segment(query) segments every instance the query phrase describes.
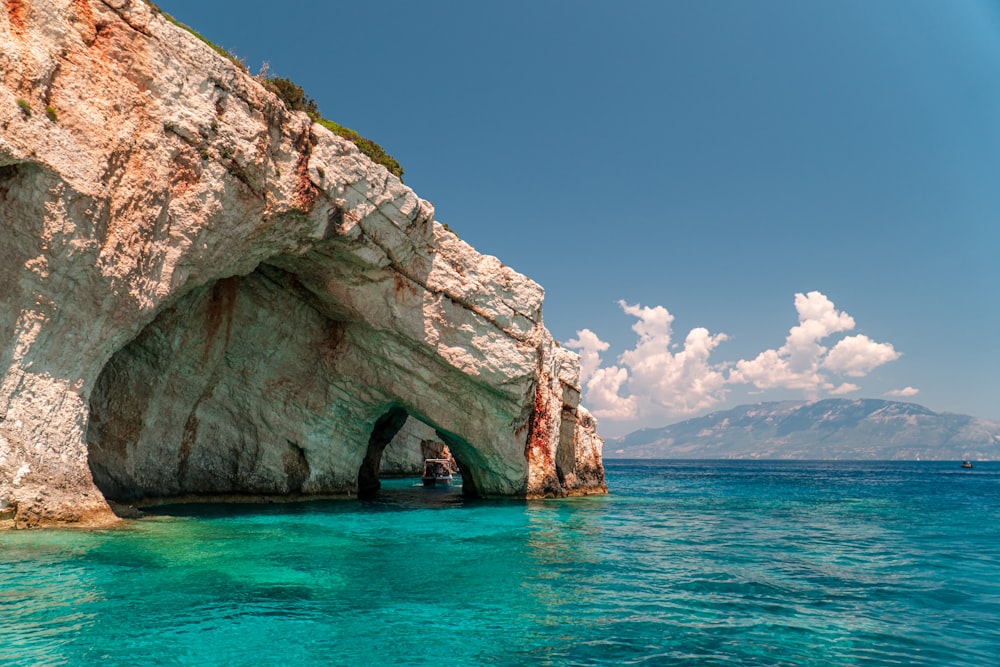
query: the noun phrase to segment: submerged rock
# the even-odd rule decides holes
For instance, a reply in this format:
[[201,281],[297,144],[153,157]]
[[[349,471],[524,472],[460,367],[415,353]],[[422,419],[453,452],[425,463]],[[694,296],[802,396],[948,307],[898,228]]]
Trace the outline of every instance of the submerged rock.
[[540,497],[605,492],[600,444],[593,419],[580,406],[578,357],[556,345],[541,321],[543,289],[493,257],[480,254],[433,220],[433,207],[348,142],[286,106],[259,82],[138,0],[23,0],[0,8],[0,468],[0,503],[20,526],[68,522],[96,524],[114,519],[107,501],[192,495],[353,495],[376,486],[382,450],[409,417],[429,426],[461,466],[466,491],[488,496]]

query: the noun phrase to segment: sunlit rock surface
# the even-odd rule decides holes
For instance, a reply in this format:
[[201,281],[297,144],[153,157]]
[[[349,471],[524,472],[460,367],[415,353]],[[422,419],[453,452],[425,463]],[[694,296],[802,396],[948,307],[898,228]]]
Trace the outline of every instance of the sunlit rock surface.
[[349,143],[286,107],[254,79],[138,0],[6,0],[0,7],[0,416],[0,515],[21,526],[68,522],[96,524],[114,520],[106,499],[218,495],[357,495],[376,489],[382,450],[409,417],[427,424],[458,460],[467,492],[488,496],[540,497],[605,492],[600,443],[592,418],[579,407],[578,358],[557,346],[541,322],[542,288],[492,257],[481,255],[433,220],[433,207]]

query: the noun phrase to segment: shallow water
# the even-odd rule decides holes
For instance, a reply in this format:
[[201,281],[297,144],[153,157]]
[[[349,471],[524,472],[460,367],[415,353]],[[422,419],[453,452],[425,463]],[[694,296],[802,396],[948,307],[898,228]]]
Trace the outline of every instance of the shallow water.
[[106,531],[33,531],[0,533],[0,665],[397,665],[439,663],[478,665],[994,665],[1000,656],[1000,463],[980,463],[970,472],[953,463],[897,463],[608,461],[610,496],[534,502],[479,502],[463,500],[456,490],[426,490],[409,480],[391,480],[380,499],[257,506],[165,506],[126,529]]

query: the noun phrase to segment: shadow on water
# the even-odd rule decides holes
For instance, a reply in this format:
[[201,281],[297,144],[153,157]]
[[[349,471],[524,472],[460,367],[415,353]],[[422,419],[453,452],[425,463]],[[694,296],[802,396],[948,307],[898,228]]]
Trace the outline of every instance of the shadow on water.
[[419,478],[394,478],[381,480],[381,488],[371,498],[361,499],[355,498],[250,502],[205,502],[163,503],[142,508],[143,515],[154,517],[213,518],[247,516],[267,516],[321,514],[355,514],[361,512],[387,512],[417,510],[451,509],[488,504],[491,502],[463,496],[461,481],[447,486],[425,487]]

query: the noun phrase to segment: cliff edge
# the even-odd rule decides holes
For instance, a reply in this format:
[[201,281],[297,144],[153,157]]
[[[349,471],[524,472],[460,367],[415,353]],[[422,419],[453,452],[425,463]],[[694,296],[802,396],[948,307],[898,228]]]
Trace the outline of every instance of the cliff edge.
[[486,496],[543,497],[605,492],[600,439],[580,400],[578,357],[558,346],[542,324],[542,288],[492,257],[481,255],[433,220],[433,208],[354,146],[283,103],[252,77],[138,0],[3,0],[0,15],[0,434],[0,518],[19,526],[65,523],[96,525],[115,520],[106,500],[215,495],[364,495],[377,488],[380,454],[408,418],[428,424],[460,464],[465,492]]

